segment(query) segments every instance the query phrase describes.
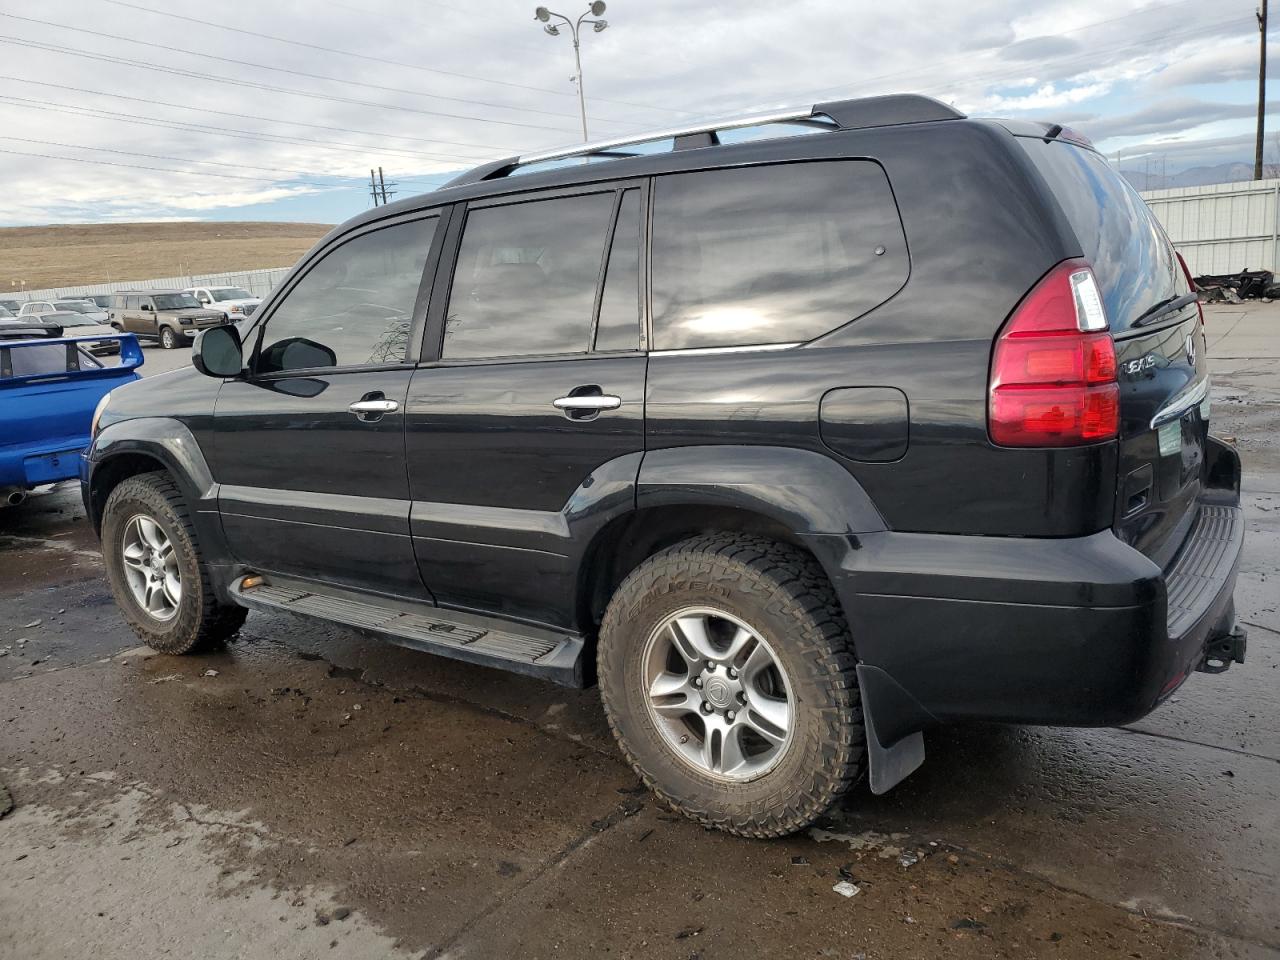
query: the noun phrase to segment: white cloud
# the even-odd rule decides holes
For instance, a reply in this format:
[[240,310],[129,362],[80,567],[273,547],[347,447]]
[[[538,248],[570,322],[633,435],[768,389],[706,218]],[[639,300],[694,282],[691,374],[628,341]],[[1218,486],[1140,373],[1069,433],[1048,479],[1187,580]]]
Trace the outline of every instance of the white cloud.
[[[334,179],[346,178],[350,214],[364,207],[362,183],[374,165],[413,190],[426,187],[422,180],[490,158],[574,142],[579,136],[570,42],[540,33],[526,0],[492,0],[479,14],[462,0],[412,6],[390,0],[353,0],[316,6],[313,0],[229,1],[215,8],[195,0],[128,0],[157,10],[364,55],[363,59],[236,33],[97,0],[45,0],[4,10],[28,20],[0,16],[0,36],[43,45],[42,50],[0,41],[0,139],[0,149],[75,160],[0,154],[0,180],[6,187],[0,222],[210,215],[220,210],[287,202],[292,216],[306,198],[332,204]],[[924,0],[854,12],[845,0],[703,0],[694,9],[684,0],[618,0],[607,13],[611,28],[582,40],[593,136],[664,126],[697,115],[896,91],[926,92],[981,114],[1033,112],[1052,121],[1094,115],[1117,136],[1119,117],[1132,116],[1139,136],[1175,135],[1195,128],[1205,115],[1159,114],[1160,104],[1186,97],[1185,85],[1247,77],[1257,48],[1252,0],[1078,0],[1072,3],[1018,0]],[[302,96],[200,78],[192,72],[307,92]]]

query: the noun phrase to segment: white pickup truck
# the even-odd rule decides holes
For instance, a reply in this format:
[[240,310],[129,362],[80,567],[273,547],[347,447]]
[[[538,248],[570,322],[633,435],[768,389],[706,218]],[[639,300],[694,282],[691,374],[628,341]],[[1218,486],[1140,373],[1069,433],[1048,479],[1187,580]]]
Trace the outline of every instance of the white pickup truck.
[[197,298],[204,307],[223,311],[228,321],[236,321],[252,315],[261,302],[261,298],[255,297],[242,288],[230,286],[201,286],[185,288],[184,292],[190,293]]

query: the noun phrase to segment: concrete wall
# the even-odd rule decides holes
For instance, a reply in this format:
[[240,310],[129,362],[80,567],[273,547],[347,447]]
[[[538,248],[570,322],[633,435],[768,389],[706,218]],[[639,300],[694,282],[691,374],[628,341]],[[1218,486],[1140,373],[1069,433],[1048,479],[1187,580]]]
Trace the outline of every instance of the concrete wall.
[[1205,186],[1145,191],[1142,195],[1186,260],[1193,275],[1233,273],[1246,269],[1265,269],[1280,274],[1278,231],[1280,224],[1280,178]]

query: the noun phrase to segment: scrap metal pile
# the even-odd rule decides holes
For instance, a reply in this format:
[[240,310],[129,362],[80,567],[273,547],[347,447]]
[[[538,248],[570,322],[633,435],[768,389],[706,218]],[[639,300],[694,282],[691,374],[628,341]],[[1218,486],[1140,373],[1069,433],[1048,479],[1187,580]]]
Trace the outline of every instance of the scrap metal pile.
[[1197,276],[1192,280],[1200,292],[1202,301],[1215,301],[1240,302],[1247,299],[1280,299],[1280,284],[1274,284],[1273,272],[1264,270],[1252,271],[1244,270],[1234,274]]

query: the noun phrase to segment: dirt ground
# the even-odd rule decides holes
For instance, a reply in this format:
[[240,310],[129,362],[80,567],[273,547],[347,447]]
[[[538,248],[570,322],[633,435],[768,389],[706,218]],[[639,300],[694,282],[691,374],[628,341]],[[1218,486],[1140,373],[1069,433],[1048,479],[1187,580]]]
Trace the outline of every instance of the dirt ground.
[[[0,959],[198,957],[205,958],[734,958],[1280,958],[1280,594],[1280,304],[1212,308],[1208,319],[1216,432],[1234,438],[1244,458],[1248,535],[1236,602],[1250,633],[1249,661],[1220,676],[1195,675],[1165,706],[1134,726],[1093,731],[968,725],[928,733],[925,767],[883,798],[859,786],[820,828],[782,841],[748,841],[701,829],[657,806],[616,754],[594,690],[576,691],[409,651],[284,615],[253,613],[235,643],[212,655],[171,659],[140,648],[115,611],[74,485],[60,487],[0,516],[0,776],[14,807],[0,819]],[[147,348],[147,373],[186,363],[187,352]],[[848,898],[832,889],[845,880],[858,890]]]
[[290,266],[330,229],[330,225],[303,223],[236,222],[159,222],[0,228],[0,283],[4,292],[13,293],[21,288],[10,285],[13,280],[25,281],[26,290],[65,286]]

